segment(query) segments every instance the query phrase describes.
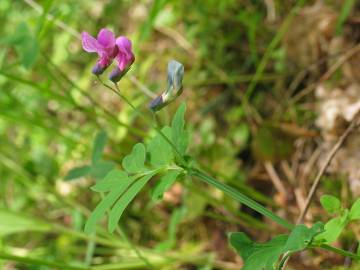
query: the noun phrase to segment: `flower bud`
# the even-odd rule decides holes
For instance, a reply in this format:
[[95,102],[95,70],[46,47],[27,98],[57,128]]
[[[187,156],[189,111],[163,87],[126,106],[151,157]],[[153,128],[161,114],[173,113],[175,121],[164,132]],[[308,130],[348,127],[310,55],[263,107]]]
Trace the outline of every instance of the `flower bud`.
[[159,96],[152,101],[149,105],[149,108],[154,111],[157,111],[161,109],[176,99],[182,92],[182,83],[184,72],[184,66],[180,63],[174,60],[172,60],[168,63],[167,78],[167,87],[165,91]]
[[112,82],[116,83],[121,80],[122,77],[129,71],[130,67],[130,65],[128,68],[122,71],[117,67],[114,68],[111,72],[109,76],[109,78]]
[[149,105],[149,108],[154,111],[157,111],[161,109],[163,104],[164,104],[162,95],[161,95],[157,97],[153,100],[151,102]]
[[102,66],[98,63],[93,67],[92,72],[92,73],[96,75],[100,75],[104,72],[105,68],[101,67]]

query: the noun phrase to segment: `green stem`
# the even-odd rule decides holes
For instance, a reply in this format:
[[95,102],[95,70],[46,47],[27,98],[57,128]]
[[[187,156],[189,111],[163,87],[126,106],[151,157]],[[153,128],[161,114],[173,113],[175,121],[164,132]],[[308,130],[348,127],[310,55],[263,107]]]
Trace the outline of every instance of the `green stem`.
[[356,260],[360,260],[360,256],[351,252],[347,251],[337,248],[334,247],[329,245],[323,244],[315,247],[320,247],[322,249],[330,251],[341,255],[347,257],[349,257]]
[[266,208],[235,189],[216,180],[216,179],[209,176],[197,169],[192,169],[187,172],[192,175],[196,176],[206,183],[215,187],[221,190],[228,195],[237,201],[247,206],[257,212],[271,219],[278,224],[290,230],[295,226],[278,216]]
[[[92,262],[96,246],[96,244],[94,240],[90,238],[87,244],[86,253],[84,263],[85,261],[85,265],[90,266]],[[96,235],[95,231],[94,233],[91,234],[92,237],[95,237]]]
[[59,262],[49,261],[41,259],[29,258],[31,257],[18,256],[3,252],[0,252],[0,259],[13,261],[25,264],[32,265],[41,265],[58,268],[58,269],[71,270],[90,270],[93,268],[77,266],[72,266],[64,264]]

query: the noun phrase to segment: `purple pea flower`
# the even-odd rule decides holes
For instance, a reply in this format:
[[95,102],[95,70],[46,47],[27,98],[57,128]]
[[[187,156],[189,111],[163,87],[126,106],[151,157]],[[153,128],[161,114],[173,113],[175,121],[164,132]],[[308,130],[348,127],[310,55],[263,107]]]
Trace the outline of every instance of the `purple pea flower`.
[[114,34],[109,30],[103,27],[98,34],[96,39],[86,32],[82,32],[82,45],[84,50],[91,53],[95,52],[98,54],[99,58],[98,62],[94,67],[92,71],[94,74],[98,75],[102,74],[107,67],[111,64],[113,60],[117,55],[119,51],[115,38]]
[[118,49],[118,52],[115,58],[118,62],[118,66],[112,71],[109,77],[110,80],[116,83],[117,82],[127,73],[135,59],[135,57],[132,51],[132,45],[131,41],[127,38],[123,36],[121,36],[116,39],[116,45]]

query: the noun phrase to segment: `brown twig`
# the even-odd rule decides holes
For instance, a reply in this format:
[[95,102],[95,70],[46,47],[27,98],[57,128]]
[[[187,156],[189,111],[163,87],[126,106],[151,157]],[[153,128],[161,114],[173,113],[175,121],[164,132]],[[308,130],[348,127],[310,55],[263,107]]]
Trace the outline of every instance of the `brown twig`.
[[341,136],[328,154],[323,165],[320,169],[316,177],[308,195],[305,203],[305,207],[302,210],[297,221],[297,224],[302,223],[305,216],[308,210],[313,197],[323,175],[326,169],[341,146],[349,135],[353,130],[353,129],[359,125],[359,118],[355,117],[350,124],[343,134]]
[[279,193],[284,198],[286,198],[287,191],[276,171],[271,162],[268,161],[264,163],[264,166],[269,176],[275,187]]

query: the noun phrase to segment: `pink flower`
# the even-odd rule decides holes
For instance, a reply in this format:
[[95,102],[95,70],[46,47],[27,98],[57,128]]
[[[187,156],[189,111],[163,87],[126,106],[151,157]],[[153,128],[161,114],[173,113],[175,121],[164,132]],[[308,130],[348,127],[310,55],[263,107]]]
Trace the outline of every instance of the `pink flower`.
[[112,71],[109,77],[113,82],[118,82],[127,72],[130,68],[132,64],[135,60],[135,57],[132,51],[132,45],[131,41],[127,38],[123,36],[121,36],[116,39],[116,45],[118,49],[118,52],[115,58],[118,62],[118,66]]
[[119,51],[115,38],[114,34],[109,30],[103,27],[98,34],[96,39],[90,35],[86,32],[82,32],[82,45],[84,50],[91,53],[95,52],[99,55],[99,59],[92,72],[97,75],[102,74],[107,67],[111,64],[113,60],[117,55]]

